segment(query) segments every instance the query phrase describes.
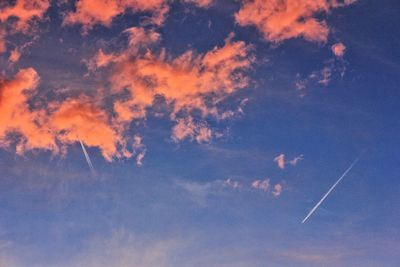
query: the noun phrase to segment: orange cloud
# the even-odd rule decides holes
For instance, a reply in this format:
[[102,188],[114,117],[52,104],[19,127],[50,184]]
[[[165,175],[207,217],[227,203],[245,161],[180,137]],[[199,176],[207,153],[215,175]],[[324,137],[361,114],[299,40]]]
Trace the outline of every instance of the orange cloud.
[[[0,54],[7,51],[7,36],[20,32],[31,35],[33,36],[37,31],[36,25],[38,21],[43,20],[44,16],[50,5],[49,0],[16,0],[14,4],[9,3],[0,5]],[[21,54],[17,49],[14,49],[11,54],[9,58],[10,62],[14,62],[18,61]]]
[[8,59],[9,61],[13,63],[17,62],[20,58],[21,57],[21,53],[18,48],[16,48],[12,50]]
[[113,157],[120,157],[128,155],[121,137],[119,135],[117,129],[113,126],[107,113],[102,109],[94,104],[92,99],[83,95],[76,99],[68,99],[59,104],[54,103],[50,105],[51,114],[48,118],[48,123],[59,141],[63,146],[75,143],[81,140],[86,146],[99,148],[101,151],[103,156],[106,160],[111,161]]
[[333,45],[332,45],[331,49],[334,55],[338,57],[343,57],[344,53],[345,53],[346,47],[343,43],[337,43]]
[[23,154],[25,150],[38,149],[45,149],[54,151],[58,150],[52,133],[49,127],[44,124],[44,114],[40,111],[36,111],[31,109],[28,103],[29,95],[35,93],[39,82],[39,76],[33,68],[19,70],[13,79],[0,81],[0,146],[7,147],[11,145],[13,139],[11,135],[16,133],[18,136],[16,143],[16,150],[18,154]]
[[6,43],[4,39],[3,40],[1,35],[0,38],[0,54],[6,52],[7,48],[6,47]]
[[[114,109],[120,122],[128,123],[135,119],[146,117],[146,108],[152,107],[155,97],[163,97],[172,110],[170,117],[178,123],[173,130],[172,138],[177,141],[187,138],[194,139],[198,142],[207,142],[211,139],[212,131],[206,127],[204,123],[195,123],[189,113],[195,110],[199,111],[202,117],[211,116],[222,118],[225,113],[220,114],[216,106],[218,102],[228,95],[247,86],[249,80],[243,71],[249,69],[254,60],[249,54],[251,48],[241,41],[232,41],[232,36],[226,39],[224,47],[217,47],[204,54],[197,54],[192,49],[175,58],[170,58],[162,48],[158,54],[147,48],[159,40],[159,36],[151,30],[147,31],[140,28],[133,28],[128,31],[130,44],[127,49],[117,54],[106,54],[100,51],[89,64],[89,68],[110,66],[109,81],[114,92],[118,93],[127,90],[130,94],[129,98],[118,99],[114,104]],[[140,49],[141,45],[147,49]]]
[[38,20],[43,19],[45,13],[50,5],[49,0],[17,0],[14,5],[8,5],[4,7],[0,11],[0,22],[7,22],[10,18],[14,18],[17,20],[13,24],[13,30],[20,31],[27,33],[27,32],[31,27],[34,19]]
[[325,20],[316,18],[316,14],[327,13],[334,8],[351,4],[355,1],[349,0],[342,2],[335,0],[247,0],[243,0],[244,3],[239,11],[235,15],[236,22],[242,26],[255,26],[263,35],[264,39],[273,42],[280,42],[288,39],[301,37],[309,41],[318,42],[326,42],[329,32],[329,28]]
[[109,116],[104,109],[95,105],[92,98],[82,95],[75,99],[69,99],[65,100],[60,103],[49,103],[48,106],[41,109],[32,109],[28,103],[32,100],[31,96],[35,94],[39,81],[39,76],[33,68],[19,70],[13,79],[0,81],[0,147],[9,147],[15,143],[17,154],[23,155],[27,150],[40,149],[50,150],[55,154],[61,152],[65,152],[68,146],[81,140],[86,146],[95,147],[100,149],[105,159],[110,161],[115,157],[129,157],[133,154],[126,149],[126,143],[118,130],[118,126],[113,124]]
[[166,4],[166,0],[78,0],[75,5],[75,11],[68,12],[64,20],[64,24],[81,24],[85,33],[86,32],[94,27],[94,25],[99,24],[110,28],[113,19],[128,10],[132,10],[134,12],[151,12],[153,15],[149,22],[160,26],[164,21],[165,14],[167,13],[169,8]]

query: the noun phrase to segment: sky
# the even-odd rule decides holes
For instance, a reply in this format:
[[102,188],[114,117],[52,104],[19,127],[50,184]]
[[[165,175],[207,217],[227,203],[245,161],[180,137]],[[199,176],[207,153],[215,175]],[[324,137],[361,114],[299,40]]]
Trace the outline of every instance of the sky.
[[[400,186],[399,118],[400,24],[400,3],[394,0],[9,0],[1,0],[0,9],[0,267],[164,267],[365,266],[400,266],[399,200]],[[300,223],[356,158],[358,162],[305,223]]]

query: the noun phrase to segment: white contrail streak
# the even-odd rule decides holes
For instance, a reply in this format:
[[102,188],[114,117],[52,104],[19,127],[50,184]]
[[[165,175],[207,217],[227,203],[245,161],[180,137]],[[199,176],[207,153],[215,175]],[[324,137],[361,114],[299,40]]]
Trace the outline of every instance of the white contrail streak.
[[89,165],[90,169],[91,169],[92,173],[95,173],[95,170],[92,163],[88,153],[82,141],[79,139],[80,144],[82,149],[88,165]]
[[305,223],[308,219],[322,203],[327,197],[334,189],[339,183],[347,174],[353,167],[357,162],[358,161],[358,157],[342,175],[336,182],[329,190],[321,199],[313,208],[307,215],[303,220],[302,223]]

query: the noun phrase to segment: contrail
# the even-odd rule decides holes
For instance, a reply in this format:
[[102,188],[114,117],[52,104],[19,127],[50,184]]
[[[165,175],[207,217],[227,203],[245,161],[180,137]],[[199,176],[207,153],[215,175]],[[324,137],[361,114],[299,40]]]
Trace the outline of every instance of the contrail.
[[359,160],[358,158],[354,160],[354,161],[350,166],[342,175],[336,182],[329,190],[321,199],[307,215],[303,220],[302,223],[305,223],[307,220],[315,211],[322,203],[327,197],[334,189],[339,183],[347,174],[353,167],[357,162]]
[[92,163],[88,153],[82,141],[79,139],[80,144],[82,149],[88,165],[89,165],[90,169],[91,169],[92,173],[95,173],[95,170]]

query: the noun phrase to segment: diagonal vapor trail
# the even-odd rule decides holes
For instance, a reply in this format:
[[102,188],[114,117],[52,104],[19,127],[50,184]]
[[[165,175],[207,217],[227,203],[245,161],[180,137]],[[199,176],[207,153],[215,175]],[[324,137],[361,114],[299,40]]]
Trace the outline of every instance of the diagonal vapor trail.
[[359,159],[357,157],[350,166],[342,175],[336,182],[321,199],[313,208],[307,215],[304,219],[303,218],[302,224],[306,222],[308,219],[322,203],[327,197],[334,189],[339,183],[347,174],[352,169]]
[[89,165],[90,168],[92,173],[95,173],[95,170],[92,163],[88,153],[82,141],[79,139],[80,144],[85,157],[88,165]]

